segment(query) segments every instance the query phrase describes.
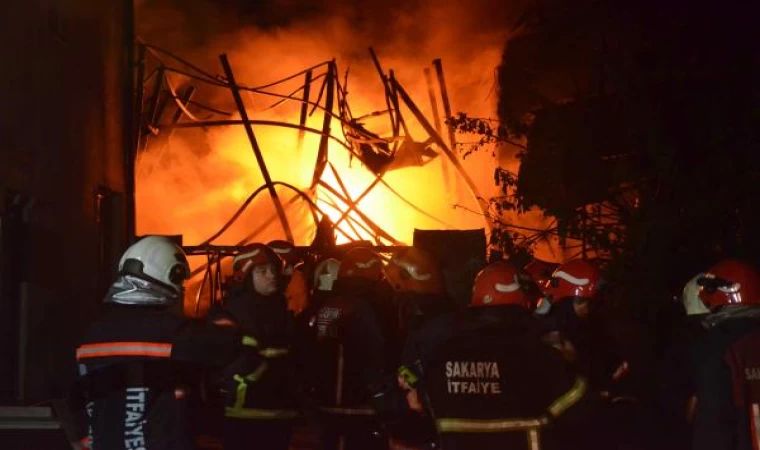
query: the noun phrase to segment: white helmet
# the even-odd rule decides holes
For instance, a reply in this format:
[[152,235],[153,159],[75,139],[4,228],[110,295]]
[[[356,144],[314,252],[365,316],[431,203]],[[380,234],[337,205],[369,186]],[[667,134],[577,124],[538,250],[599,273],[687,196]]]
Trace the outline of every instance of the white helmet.
[[189,266],[186,255],[182,248],[166,237],[160,236],[146,236],[130,246],[121,257],[118,268],[120,275],[132,276],[147,282],[156,283],[161,287],[166,288],[172,293],[175,299],[183,294],[183,285],[190,273]]
[[704,277],[704,274],[700,273],[687,282],[683,290],[681,299],[687,315],[689,316],[693,315],[706,314],[710,312],[708,308],[704,304],[700,298],[699,294],[701,287],[697,281]]
[[334,283],[337,279],[341,262],[333,258],[328,258],[319,263],[315,269],[314,280],[314,289],[320,291],[331,291]]

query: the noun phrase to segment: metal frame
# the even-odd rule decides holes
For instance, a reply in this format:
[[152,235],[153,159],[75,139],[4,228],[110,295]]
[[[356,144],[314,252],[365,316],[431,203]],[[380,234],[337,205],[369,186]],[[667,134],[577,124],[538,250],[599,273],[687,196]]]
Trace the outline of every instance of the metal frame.
[[[465,171],[451,147],[445,143],[440,134],[441,124],[436,116],[436,127],[425,117],[391,70],[386,75],[374,50],[368,49],[384,86],[386,109],[358,118],[353,116],[347,98],[346,83],[339,80],[337,66],[334,60],[322,62],[283,79],[261,86],[245,86],[236,80],[231,64],[225,55],[218,56],[225,76],[213,75],[165,50],[143,42],[137,42],[138,56],[135,66],[135,105],[133,154],[137,157],[149,147],[152,136],[192,127],[243,126],[265,183],[255,190],[228,222],[216,233],[198,246],[186,247],[191,254],[204,253],[210,258],[194,275],[205,272],[203,284],[208,283],[214,291],[219,283],[211,268],[221,261],[223,247],[212,245],[240,216],[258,193],[266,190],[274,203],[276,215],[262,221],[262,225],[243,239],[235,249],[252,241],[275,220],[279,220],[287,240],[294,241],[285,210],[299,200],[306,200],[317,223],[325,208],[334,208],[341,212],[340,217],[333,225],[333,232],[341,233],[350,241],[362,240],[368,234],[375,249],[381,251],[397,248],[402,243],[364,214],[358,204],[380,184],[417,212],[449,228],[454,228],[406,199],[384,179],[387,167],[375,172],[375,179],[357,198],[351,198],[338,171],[329,163],[328,140],[336,142],[370,170],[358,146],[370,144],[374,150],[384,145],[391,158],[404,140],[436,146],[440,156],[448,161],[466,183],[481,210],[487,228],[492,229],[493,220],[488,213],[488,202],[479,193],[473,181]],[[303,146],[305,133],[320,134],[320,140],[310,188],[303,190],[272,179],[255,135],[254,126],[274,126],[298,130],[298,146]],[[301,105],[299,123],[259,120],[249,117],[243,99],[243,94],[274,98],[275,102],[267,108],[274,108],[286,102],[297,102]],[[231,110],[190,100],[194,94],[200,94],[207,89],[219,89],[231,92],[240,120],[230,120]],[[388,115],[394,135],[382,138],[363,127],[360,119]],[[422,140],[414,140],[404,119],[403,110],[409,111],[422,126],[427,136]],[[449,108],[440,60],[434,60],[434,64],[445,107]],[[275,88],[302,76],[303,84],[288,94],[277,93]],[[307,117],[317,112],[323,114],[321,130],[305,126]],[[295,196],[282,200],[274,188],[279,185],[295,191]],[[335,188],[322,179],[328,165],[340,189]],[[176,107],[170,121],[162,122],[165,108]],[[322,81],[316,99],[312,100],[312,84]],[[189,85],[182,90],[175,86],[178,75]],[[340,136],[334,132],[334,123],[339,123]],[[324,199],[316,197],[317,190],[327,195]],[[430,88],[431,102],[436,105]]]
[[[358,206],[362,199],[378,185],[382,185],[412,208],[444,225],[448,225],[407,200],[384,180],[384,171],[376,174],[376,178],[359,197],[352,200],[343,186],[339,192],[321,179],[328,164],[328,139],[336,141],[363,164],[362,156],[356,149],[358,138],[361,142],[375,140],[378,136],[371,136],[351,113],[346,97],[346,91],[338,79],[335,61],[326,61],[284,79],[263,86],[249,87],[239,84],[225,55],[220,55],[225,77],[215,76],[164,50],[145,43],[138,43],[140,57],[137,64],[137,92],[136,99],[139,115],[137,122],[135,155],[147,148],[150,135],[187,127],[244,126],[260,169],[265,178],[265,186],[271,197],[287,238],[293,241],[283,203],[274,188],[276,182],[269,177],[267,167],[253,130],[253,126],[271,126],[298,129],[300,146],[305,132],[321,135],[311,188],[301,196],[313,198],[317,188],[327,192],[333,200],[333,206],[342,210],[341,218],[333,225],[337,230],[344,220],[353,229],[371,230],[373,239],[377,245],[398,244],[398,240],[369,219]],[[394,132],[392,137],[379,139],[393,146],[394,153],[402,139],[411,139],[401,111],[405,105],[422,124],[429,136],[425,142],[438,145],[442,154],[452,161],[485,213],[487,204],[438,132],[422,114],[393,74],[386,76],[374,51],[370,48],[370,53],[385,87],[387,110],[372,115],[389,115]],[[242,92],[279,98],[270,108],[288,101],[298,101],[302,104],[299,124],[273,121],[253,120],[248,117],[241,96]],[[192,94],[204,87],[230,89],[234,98],[241,120],[219,119],[213,116],[231,114],[221,109],[190,101]],[[305,76],[304,84],[288,96],[273,92],[270,88],[300,76]],[[177,107],[170,123],[159,123],[163,112],[158,99],[163,95],[174,102]],[[309,106],[312,114],[318,109],[324,114],[322,131],[304,126]],[[180,74],[195,83],[179,95],[169,78]],[[311,84],[323,78],[318,97],[314,102],[310,98]],[[335,120],[341,124],[342,138],[331,133],[331,125]],[[211,113],[210,117],[200,118],[188,110],[192,107]],[[441,63],[437,60],[436,71],[442,81]],[[340,174],[332,167],[337,182],[342,185]],[[150,90],[147,103],[143,91]],[[205,245],[219,237],[216,233]],[[337,99],[338,112],[333,111]],[[490,220],[485,219],[490,229]]]

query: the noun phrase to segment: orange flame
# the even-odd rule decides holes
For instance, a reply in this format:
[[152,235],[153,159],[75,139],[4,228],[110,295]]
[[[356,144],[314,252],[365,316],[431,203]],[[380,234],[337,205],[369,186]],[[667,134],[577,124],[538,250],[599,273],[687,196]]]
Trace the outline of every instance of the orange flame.
[[[138,166],[137,189],[139,233],[183,234],[188,245],[204,242],[231,216],[235,208],[264,182],[243,126],[209,128],[205,133],[176,130],[158,150],[154,144],[141,156]],[[485,226],[484,218],[466,210],[477,210],[477,204],[460,180],[454,179],[449,189],[445,188],[443,169],[445,156],[441,154],[425,166],[388,171],[382,181],[362,197],[356,207],[398,241],[410,244],[414,228],[472,228]],[[254,125],[254,130],[272,180],[283,182],[307,190],[313,175],[320,135],[307,133],[302,147],[298,147],[298,131],[287,128]],[[329,163],[321,179],[334,190],[356,201],[377,177],[336,140],[329,140]],[[300,101],[269,109],[260,96],[253,96],[249,102],[255,105],[247,111],[252,119],[298,123]],[[216,243],[229,245],[237,242],[263,218],[273,215],[272,203],[263,193],[252,205],[256,212],[240,220],[248,226],[223,235]],[[295,236],[296,244],[307,246],[313,236],[313,220],[307,218],[307,209],[299,203],[287,209],[290,222],[299,229]],[[373,238],[362,218],[354,211],[339,225],[338,242]],[[348,207],[346,203],[320,186],[314,195],[318,207],[334,221],[338,221]],[[463,162],[481,183],[485,175],[489,176],[482,187],[485,192],[492,192],[490,177],[494,166],[490,157],[475,156]],[[349,96],[351,107],[359,115],[383,109],[384,104],[370,105],[366,99]],[[367,120],[366,127],[375,133],[384,136],[391,135],[386,116]],[[411,136],[428,137],[408,112],[405,117]],[[281,230],[274,224],[261,233],[256,240],[282,238]],[[322,115],[314,114],[305,125],[316,130],[321,127]],[[333,121],[330,133],[342,140],[339,122]],[[425,99],[427,86],[418,86],[418,102],[428,109],[419,99]],[[293,195],[286,190],[278,189],[284,203]],[[465,206],[465,210],[453,208],[457,204]],[[408,204],[415,205],[426,213],[416,210]]]
[[[242,126],[163,130],[138,158],[136,196],[138,234],[182,234],[187,245],[201,244],[220,229],[263,180]],[[469,3],[421,2],[419,10],[379,28],[393,38],[376,45],[384,69],[395,69],[395,75],[429,120],[433,119],[423,70],[436,57],[443,59],[453,112],[462,111],[476,117],[495,117],[497,95],[494,75],[509,30],[503,28],[504,21],[486,1]],[[350,18],[334,17],[327,20],[297,22],[275,32],[264,32],[249,28],[219,29],[203,48],[172,49],[212,73],[219,73],[217,55],[227,51],[238,82],[247,86],[264,84],[287,76],[336,55],[340,81],[348,84],[348,101],[355,117],[386,109],[384,89],[365,47],[378,38],[354,27]],[[412,167],[388,172],[383,179],[404,198],[438,220],[416,211],[382,184],[375,187],[357,205],[362,212],[401,243],[411,244],[414,229],[481,228],[486,224],[475,201],[442,154],[424,167]],[[253,128],[272,178],[306,190],[311,183],[320,135],[306,133],[302,148],[298,146],[298,131],[255,124]],[[284,236],[267,192],[260,194],[232,227],[213,243],[224,245],[235,245],[256,230],[255,240],[264,242]],[[179,11],[147,11],[147,1],[138,12],[138,32],[145,39],[164,45],[191,41],[193,19]],[[357,198],[375,179],[375,175],[360,164],[338,142],[329,141],[329,158],[352,200]],[[501,150],[477,152],[461,162],[485,199],[497,193],[492,174],[498,162],[516,169],[518,162],[512,157],[513,149],[502,153],[498,161],[491,155]],[[247,94],[243,96],[250,119],[298,123],[300,106],[299,101],[268,108],[276,99]],[[298,245],[308,245],[315,234],[314,220],[305,201],[295,201],[285,209]],[[312,194],[318,207],[335,222],[348,206],[322,187]],[[339,226],[338,241],[372,238],[354,211]],[[368,119],[363,124],[371,131],[386,138],[392,134],[387,116]],[[212,93],[200,93],[202,102],[225,102],[227,110],[234,111],[229,89],[217,89]],[[404,116],[415,140],[427,139],[419,125],[406,110]],[[339,193],[343,190],[329,166],[321,179]],[[306,126],[321,130],[322,115],[318,112],[309,117]],[[300,77],[280,87],[280,94],[288,94],[304,80]],[[280,198],[287,205],[294,192],[277,187]],[[167,77],[177,86],[189,80],[171,72]],[[343,139],[339,124],[333,121],[331,135]],[[540,223],[545,219],[537,213],[520,219]],[[316,101],[319,83],[312,85],[311,101]],[[190,261],[195,268],[206,261],[198,256]],[[198,23],[204,26],[214,22],[198,16]],[[439,96],[439,115],[443,115]]]

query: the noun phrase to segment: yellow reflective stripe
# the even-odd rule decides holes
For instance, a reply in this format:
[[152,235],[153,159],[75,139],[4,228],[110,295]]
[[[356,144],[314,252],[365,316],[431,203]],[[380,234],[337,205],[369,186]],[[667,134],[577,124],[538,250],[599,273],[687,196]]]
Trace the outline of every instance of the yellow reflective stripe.
[[409,368],[403,365],[398,368],[398,375],[402,377],[407,383],[411,388],[417,383],[418,379],[417,375]]
[[436,420],[436,425],[439,432],[446,433],[484,433],[514,431],[524,431],[537,429],[548,423],[547,419],[543,417],[535,419],[474,419],[452,418],[440,418]]
[[265,348],[259,351],[259,353],[262,356],[266,358],[275,358],[285,356],[289,353],[289,349],[285,348]]
[[258,341],[254,338],[250,336],[243,336],[242,343],[245,346],[256,348],[259,346]]
[[555,417],[559,416],[565,412],[579,401],[585,394],[587,390],[587,382],[581,377],[577,377],[575,383],[568,391],[553,402],[548,409],[550,414]]
[[233,375],[233,379],[237,382],[236,395],[233,409],[238,409],[242,408],[245,402],[247,392],[248,382],[255,382],[259,380],[268,367],[265,361],[259,365],[255,371],[245,376],[242,376],[238,374]]
[[298,412],[291,410],[274,410],[264,409],[225,407],[225,417],[252,419],[290,419],[298,417]]
[[233,375],[233,379],[237,382],[236,395],[234,404],[234,408],[242,408],[243,404],[244,404],[247,391],[247,383],[243,377],[238,374]]

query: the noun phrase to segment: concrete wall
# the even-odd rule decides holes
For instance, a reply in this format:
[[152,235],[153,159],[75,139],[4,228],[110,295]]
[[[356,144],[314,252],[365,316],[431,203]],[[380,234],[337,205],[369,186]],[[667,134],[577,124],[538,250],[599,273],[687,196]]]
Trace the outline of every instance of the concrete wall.
[[73,350],[77,337],[98,312],[105,284],[111,276],[113,256],[121,251],[131,231],[128,223],[131,186],[125,170],[125,152],[130,134],[123,131],[130,127],[128,45],[132,31],[131,0],[26,0],[22,2],[5,2],[0,11],[0,24],[4,34],[0,42],[0,96],[3,100],[0,119],[0,255],[0,403],[33,403],[56,395],[74,375]]

